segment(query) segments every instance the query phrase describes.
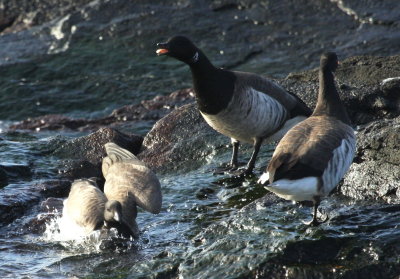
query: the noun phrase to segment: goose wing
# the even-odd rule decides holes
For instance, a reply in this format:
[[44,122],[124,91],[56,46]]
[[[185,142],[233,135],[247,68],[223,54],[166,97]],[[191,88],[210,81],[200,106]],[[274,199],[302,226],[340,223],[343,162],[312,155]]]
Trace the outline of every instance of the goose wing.
[[122,204],[129,204],[133,202],[145,210],[154,213],[159,213],[161,209],[162,201],[161,187],[157,176],[141,161],[138,158],[128,151],[113,143],[106,143],[105,148],[108,156],[104,158],[102,167],[104,176],[106,180],[104,189],[106,196],[110,199],[120,200]]

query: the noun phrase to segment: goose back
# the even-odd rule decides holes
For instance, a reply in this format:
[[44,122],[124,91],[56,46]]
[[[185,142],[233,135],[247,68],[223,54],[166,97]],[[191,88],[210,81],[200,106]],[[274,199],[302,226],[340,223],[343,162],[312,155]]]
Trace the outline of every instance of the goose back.
[[88,233],[92,232],[93,230],[98,229],[103,225],[104,217],[104,210],[107,199],[103,192],[98,188],[95,182],[85,179],[82,179],[73,181],[68,198],[64,202],[63,216],[74,222],[74,223],[83,228]]

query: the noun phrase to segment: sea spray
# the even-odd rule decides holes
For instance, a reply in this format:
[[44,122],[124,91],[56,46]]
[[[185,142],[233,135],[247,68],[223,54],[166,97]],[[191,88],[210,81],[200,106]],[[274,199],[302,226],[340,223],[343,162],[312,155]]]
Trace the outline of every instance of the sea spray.
[[82,228],[66,219],[61,216],[57,216],[46,223],[46,228],[43,234],[42,239],[44,242],[57,243],[61,245],[68,250],[72,250],[82,254],[101,253],[106,251],[115,250],[120,252],[129,250],[136,247],[137,247],[138,242],[132,239],[125,239],[118,236],[116,228],[96,230],[88,234],[87,235]]

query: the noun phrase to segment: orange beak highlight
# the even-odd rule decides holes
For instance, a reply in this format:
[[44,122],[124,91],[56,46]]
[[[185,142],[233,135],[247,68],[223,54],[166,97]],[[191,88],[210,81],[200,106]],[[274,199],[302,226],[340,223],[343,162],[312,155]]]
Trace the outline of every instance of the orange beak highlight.
[[156,51],[157,55],[161,55],[165,54],[169,52],[167,49],[162,48],[160,49],[159,49]]

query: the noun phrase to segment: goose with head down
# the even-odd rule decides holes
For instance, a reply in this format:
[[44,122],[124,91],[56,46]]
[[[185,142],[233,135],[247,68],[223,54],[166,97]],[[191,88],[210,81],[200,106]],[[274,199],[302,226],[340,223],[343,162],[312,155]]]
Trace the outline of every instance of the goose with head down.
[[122,214],[125,222],[136,237],[138,236],[139,232],[136,220],[138,206],[149,212],[156,214],[160,212],[162,203],[162,197],[160,183],[156,175],[141,161],[137,157],[127,150],[122,148],[114,143],[106,143],[105,147],[107,155],[103,160],[102,165],[102,171],[105,179],[104,192],[108,199],[117,201],[121,204],[122,210]]
[[101,229],[104,225],[108,227],[113,227],[117,228],[118,232],[125,235],[127,234],[132,235],[132,233],[127,232],[127,226],[124,221],[121,204],[117,201],[113,200],[108,200],[106,196],[98,187],[94,179],[78,179],[72,183],[70,192],[68,198],[64,201],[63,216],[63,221],[72,226],[67,228],[70,230],[76,229],[79,235],[87,235],[96,230]]
[[167,42],[158,44],[157,54],[169,56],[179,60],[189,65],[192,75],[194,91],[196,96],[197,104],[201,114],[210,126],[222,134],[231,138],[233,149],[232,157],[228,169],[235,170],[238,166],[238,151],[240,142],[250,143],[254,145],[254,151],[246,167],[240,174],[248,174],[252,173],[260,147],[263,141],[268,142],[279,140],[292,126],[303,120],[311,114],[311,110],[296,96],[288,92],[278,85],[265,77],[250,73],[225,70],[213,66],[204,53],[187,38],[182,36],[171,37]]
[[73,182],[68,198],[64,201],[63,218],[71,224],[75,225],[87,235],[93,231],[103,227],[108,228],[116,228],[119,234],[126,238],[137,238],[139,235],[139,230],[136,222],[137,210],[137,206],[155,214],[160,212],[162,203],[162,197],[160,184],[157,176],[138,159],[135,155],[113,143],[106,143],[105,147],[107,155],[103,160],[102,165],[102,169],[103,175],[106,181],[104,187],[104,194],[97,186],[94,179],[80,179]]

